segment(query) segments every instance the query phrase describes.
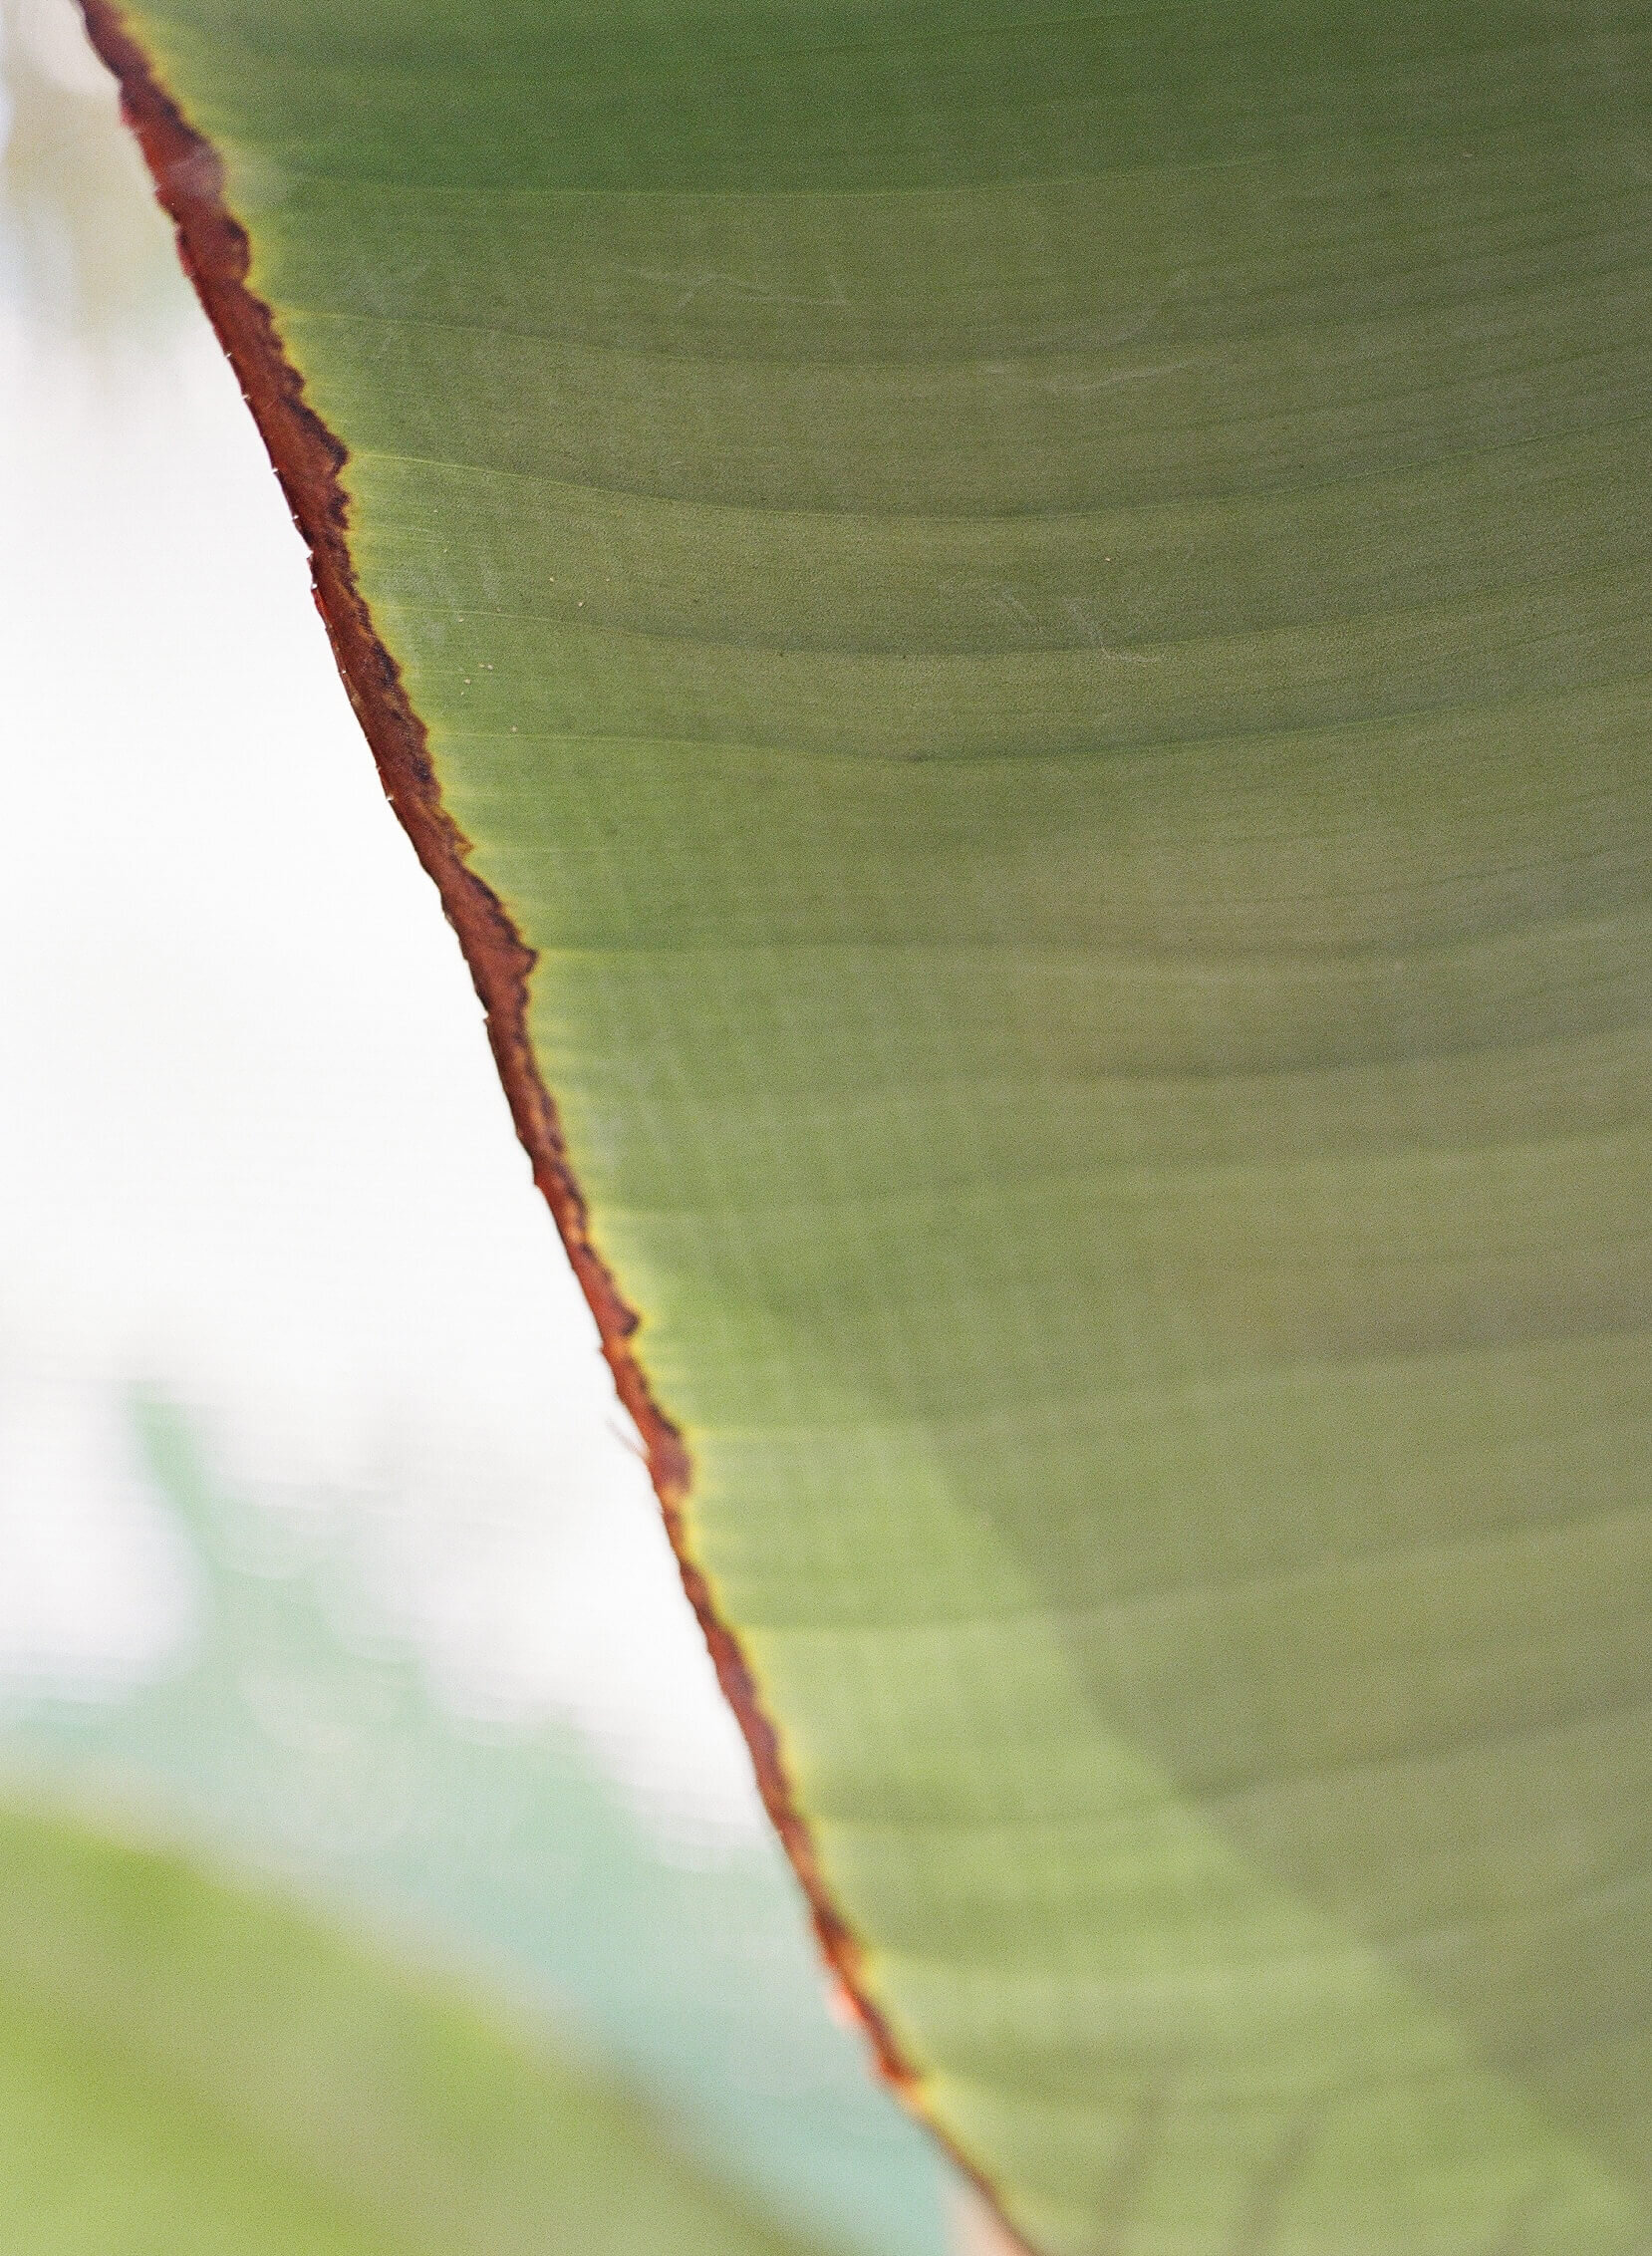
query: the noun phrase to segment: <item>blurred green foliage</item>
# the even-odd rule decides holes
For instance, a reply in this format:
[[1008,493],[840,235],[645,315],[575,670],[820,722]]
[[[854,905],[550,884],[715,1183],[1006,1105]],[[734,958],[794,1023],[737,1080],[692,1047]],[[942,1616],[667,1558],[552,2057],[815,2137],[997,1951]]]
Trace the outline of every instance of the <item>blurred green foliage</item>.
[[12,1687],[0,1753],[15,1778],[164,1815],[170,1828],[402,1927],[486,1974],[494,1992],[529,2002],[676,2116],[684,2140],[774,2208],[875,2256],[935,2256],[941,2245],[943,2167],[928,2140],[868,2078],[861,2042],[827,2018],[819,1968],[790,1873],[767,1833],[705,1842],[660,1835],[627,1807],[568,1721],[467,1721],[438,1696],[406,1634],[369,1591],[362,1499],[318,1484],[274,1508],[246,1503],[173,1404],[149,1394],[132,1404],[140,1457],[196,1576],[195,1628],[165,1671],[104,1699],[46,1685]]
[[566,2247],[586,2255],[800,2256],[803,2248],[679,2154],[644,2109],[548,2055],[542,2035],[509,2030],[461,1991],[368,1959],[297,1908],[216,1881],[172,1851],[122,1844],[62,1821],[6,1811],[0,1826],[0,2246],[36,2256],[521,2256]]

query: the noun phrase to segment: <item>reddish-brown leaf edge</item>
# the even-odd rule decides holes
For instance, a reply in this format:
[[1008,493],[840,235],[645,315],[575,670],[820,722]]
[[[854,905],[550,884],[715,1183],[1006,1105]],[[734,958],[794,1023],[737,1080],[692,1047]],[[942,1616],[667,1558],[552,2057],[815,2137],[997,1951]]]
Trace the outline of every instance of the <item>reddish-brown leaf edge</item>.
[[528,984],[536,959],[495,894],[469,865],[470,846],[443,805],[425,733],[356,582],[348,542],[348,501],[340,476],[348,451],[305,400],[303,378],[287,359],[269,307],[249,289],[250,240],[223,201],[224,166],[215,148],[186,120],[111,0],[80,0],[92,44],[119,84],[123,115],[140,144],[161,205],[174,224],[180,258],[236,376],[310,557],[314,597],[350,699],[373,753],[384,790],[437,892],[470,971],[513,1121],[598,1329],[618,1394],[637,1427],[686,1592],[751,1756],[761,1798],[807,1899],[819,1945],[869,2042],[877,2070],[973,2183],[1016,2247],[1027,2246],[1007,2223],[993,2187],[922,2107],[919,2079],[862,1980],[863,1948],[825,1889],[808,1828],[792,1795],[778,1740],[737,1637],[717,1612],[705,1575],[687,1548],[685,1512],[692,1465],[681,1432],[658,1403],[632,1344],[640,1322],[592,1239],[586,1202],[572,1169],[553,1100],[543,1082],[527,1031]]

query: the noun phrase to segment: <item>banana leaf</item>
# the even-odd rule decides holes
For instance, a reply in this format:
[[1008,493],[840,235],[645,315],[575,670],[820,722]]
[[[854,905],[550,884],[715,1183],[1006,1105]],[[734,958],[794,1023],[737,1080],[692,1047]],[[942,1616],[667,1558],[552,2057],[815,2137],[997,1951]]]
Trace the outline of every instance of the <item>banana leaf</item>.
[[592,1302],[766,1797],[886,2075],[1047,2256],[1627,2256],[1652,2238],[1652,1389],[1650,455],[1652,10],[1640,0],[1234,0],[1042,9],[1014,0],[174,0],[87,9],[312,550],[320,604],[382,774],[468,954],[517,1123]]

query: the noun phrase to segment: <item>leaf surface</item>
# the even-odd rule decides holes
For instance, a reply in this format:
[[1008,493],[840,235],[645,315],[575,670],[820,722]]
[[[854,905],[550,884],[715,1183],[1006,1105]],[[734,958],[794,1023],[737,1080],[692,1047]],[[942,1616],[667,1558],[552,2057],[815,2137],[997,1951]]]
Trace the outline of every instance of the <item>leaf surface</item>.
[[1647,761],[1652,11],[1612,0],[1114,7],[605,4],[154,0],[95,21],[316,551],[324,607],[391,788],[467,944],[521,1127],[587,1283],[774,1810],[890,2070],[1032,2242],[1064,2256],[1623,2256],[1646,2245],[1652,2184],[1652,1513],[1647,1506],[1652,764]]

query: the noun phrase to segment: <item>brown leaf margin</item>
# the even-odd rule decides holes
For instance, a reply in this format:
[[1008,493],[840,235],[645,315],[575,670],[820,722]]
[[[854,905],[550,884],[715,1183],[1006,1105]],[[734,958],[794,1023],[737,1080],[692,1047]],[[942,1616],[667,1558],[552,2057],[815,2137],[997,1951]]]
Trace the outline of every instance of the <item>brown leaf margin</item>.
[[516,1132],[591,1311],[620,1400],[636,1424],[684,1587],[748,1747],[761,1799],[805,1895],[820,1949],[885,2081],[974,2186],[1011,2250],[1036,2255],[1006,2219],[997,2190],[929,2113],[920,2078],[864,1984],[864,1949],[826,1890],[810,1833],[787,1777],[775,1726],[761,1705],[753,1672],[688,1549],[685,1516],[692,1465],[684,1437],[659,1404],[631,1342],[641,1323],[593,1241],[589,1212],[527,1033],[529,980],[537,961],[496,894],[468,864],[472,848],[442,803],[426,733],[355,579],[348,543],[348,500],[341,478],[348,451],[306,401],[302,376],[287,358],[270,308],[248,288],[251,242],[223,200],[225,168],[216,148],[188,123],[112,0],[79,0],[91,44],[119,84],[122,114],[139,143],[160,203],[174,224],[180,259],[232,367],[310,558],[313,594],[353,707],[367,738],[387,797],[437,892],[472,978]]

